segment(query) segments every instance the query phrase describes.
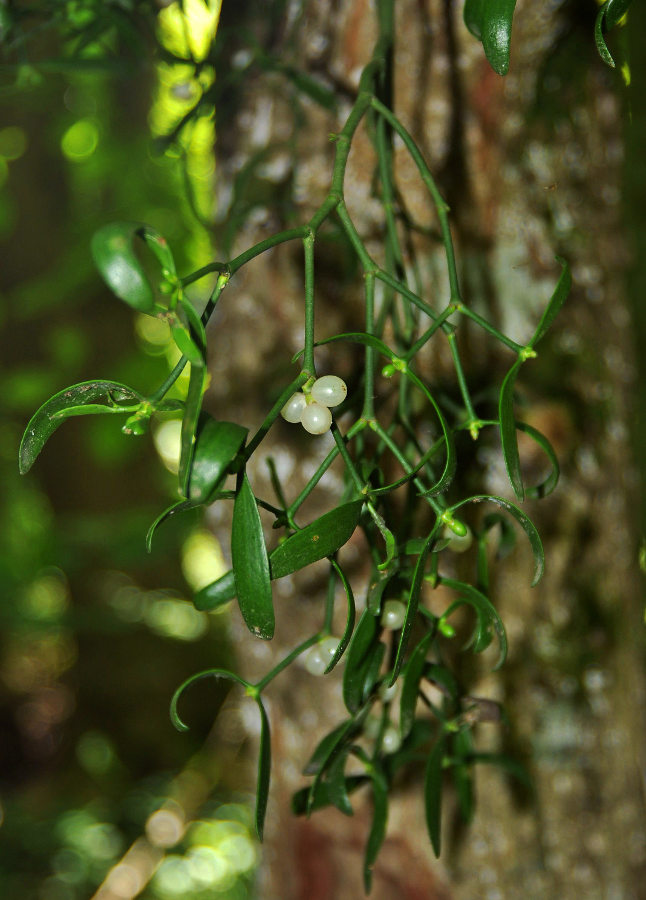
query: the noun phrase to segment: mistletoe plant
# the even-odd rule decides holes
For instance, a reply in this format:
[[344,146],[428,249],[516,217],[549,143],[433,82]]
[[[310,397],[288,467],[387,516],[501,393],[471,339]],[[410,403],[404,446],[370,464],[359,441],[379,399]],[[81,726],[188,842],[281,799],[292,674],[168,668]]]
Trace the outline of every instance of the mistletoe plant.
[[[510,551],[519,525],[533,551],[532,585],[540,580],[545,562],[539,533],[519,504],[551,493],[559,479],[557,457],[545,436],[515,416],[514,390],[522,366],[537,355],[537,348],[569,293],[571,273],[563,259],[554,292],[528,343],[519,344],[470,307],[462,295],[447,205],[416,143],[390,106],[388,66],[393,39],[393,3],[378,3],[379,37],[344,125],[333,137],[335,152],[328,193],[309,221],[271,236],[234,257],[179,277],[168,242],[152,227],[121,222],[105,226],[93,237],[92,252],[99,270],[112,291],[135,310],[167,321],[182,359],[150,397],[116,381],[92,381],[74,385],[50,398],[29,421],[20,449],[20,470],[28,472],[52,432],[70,416],[93,414],[128,415],[122,431],[140,435],[153,414],[182,410],[179,500],[159,516],[148,531],[148,544],[162,521],[190,507],[232,501],[231,571],[198,592],[193,601],[199,610],[213,610],[235,599],[252,635],[270,641],[276,624],[271,582],[327,559],[329,580],[319,628],[254,684],[233,671],[212,669],[191,675],[176,691],[171,704],[172,721],[185,730],[178,708],[183,692],[201,678],[222,678],[239,685],[257,705],[261,726],[255,825],[262,839],[271,769],[270,727],[262,696],[267,686],[302,654],[311,672],[328,673],[344,660],[343,693],[347,716],[320,742],[303,770],[313,781],[293,797],[294,812],[305,815],[328,804],[351,816],[351,793],[369,787],[375,812],[365,851],[364,882],[369,891],[372,868],[385,835],[389,792],[401,767],[425,761],[424,800],[429,837],[435,854],[440,854],[441,797],[445,771],[453,782],[464,819],[472,817],[472,767],[480,760],[514,768],[506,757],[476,752],[471,733],[476,720],[491,717],[492,702],[469,698],[448,661],[447,645],[456,637],[455,614],[465,606],[475,618],[471,639],[459,653],[481,653],[496,639],[499,651],[496,668],[503,664],[508,650],[504,625],[489,595],[490,569]],[[299,367],[291,381],[283,385],[257,431],[251,436],[243,423],[220,421],[202,410],[207,374],[207,325],[231,280],[250,260],[285,242],[301,242],[304,261],[304,348],[292,362]],[[326,335],[318,344],[342,342],[359,346],[361,389],[348,396],[341,378],[316,371],[314,241],[332,220],[341,228],[361,268],[364,282],[363,331]],[[392,145],[396,135],[412,158],[436,215],[446,266],[448,294],[441,303],[431,303],[416,280],[412,288],[406,276],[407,232],[411,227],[395,185]],[[299,494],[290,500],[269,460],[275,499],[257,497],[249,473],[280,413],[315,434],[330,431],[335,441]],[[353,138],[364,121],[370,130],[378,160],[375,182],[384,211],[383,265],[369,253],[344,200],[346,165]],[[457,488],[464,480],[456,446],[466,434],[474,441],[497,430],[514,500],[481,492],[464,494]],[[472,397],[457,338],[466,320],[509,353],[509,369],[497,389],[497,403]],[[445,401],[421,375],[419,362],[438,341],[447,341],[460,402]],[[346,478],[336,506],[312,522],[303,522],[298,513],[327,470],[340,457]],[[357,621],[353,588],[339,552],[356,532],[362,533],[370,564],[362,612]],[[525,485],[517,441],[519,430],[540,447],[550,468],[541,484]],[[463,549],[473,540],[477,550],[471,580],[459,580],[447,573],[447,549]],[[487,45],[492,3],[467,3],[467,19]],[[185,289],[214,272],[217,284],[200,316]],[[340,585],[347,601],[345,627],[339,638],[332,635],[334,599]],[[269,550],[258,507],[270,512],[280,538]],[[169,399],[169,392],[186,366],[191,369],[185,400]],[[603,9],[609,26],[623,3],[609,0]],[[379,370],[397,389],[378,392]],[[439,587],[444,588],[431,610],[425,601]],[[507,21],[510,30],[514,3],[506,1]],[[383,286],[381,303],[376,303],[376,282]],[[390,481],[393,458],[400,476]],[[429,420],[434,423],[432,441],[427,440]],[[235,488],[225,488],[227,477],[235,477]]]

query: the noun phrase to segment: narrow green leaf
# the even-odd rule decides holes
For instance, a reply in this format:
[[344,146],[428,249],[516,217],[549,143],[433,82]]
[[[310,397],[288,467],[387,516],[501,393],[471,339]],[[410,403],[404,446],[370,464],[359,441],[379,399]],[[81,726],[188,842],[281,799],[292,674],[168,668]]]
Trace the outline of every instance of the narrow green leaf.
[[386,546],[386,557],[378,566],[379,570],[383,570],[387,568],[393,559],[396,552],[396,542],[393,533],[388,529],[382,516],[377,511],[372,503],[368,502],[366,505],[370,514],[385,542]]
[[217,668],[213,668],[194,674],[187,679],[176,689],[171,700],[170,709],[170,714],[171,720],[176,729],[181,732],[189,731],[189,727],[180,717],[177,709],[179,700],[186,689],[198,681],[207,678],[225,679],[241,685],[246,688],[250,687],[249,683],[234,673],[224,669]]
[[390,682],[391,686],[396,681],[403,664],[411,629],[417,614],[426,561],[437,531],[437,524],[425,541],[422,551],[419,556],[414,571],[406,612],[406,617],[401,630],[392,676]]
[[533,348],[542,338],[548,330],[556,317],[568,296],[571,289],[572,282],[570,268],[566,260],[556,257],[562,268],[561,274],[557,283],[556,287],[531,340],[528,346]]
[[256,805],[255,822],[258,839],[262,842],[264,830],[264,822],[266,813],[269,789],[271,764],[271,746],[269,721],[263,704],[259,696],[254,696],[260,712],[261,720],[261,727],[256,796]]
[[443,772],[444,749],[447,736],[443,733],[439,737],[429,755],[426,767],[424,788],[425,808],[427,828],[435,856],[439,859],[441,848],[441,807]]
[[196,609],[203,611],[210,611],[222,606],[231,600],[236,596],[236,589],[233,571],[230,570],[218,579],[196,593],[193,599],[193,603]]
[[388,809],[388,787],[384,775],[377,769],[373,763],[369,772],[372,781],[373,801],[373,817],[371,829],[367,841],[364,857],[364,886],[366,893],[370,893],[372,881],[372,870],[384,840],[386,833]]
[[338,646],[324,674],[331,672],[343,655],[351,639],[354,627],[356,615],[356,608],[352,588],[345,574],[335,560],[332,560],[332,566],[341,581],[345,591],[347,600],[347,612],[345,629]]
[[497,635],[500,651],[500,657],[493,669],[501,668],[506,658],[507,652],[507,638],[503,623],[495,608],[484,594],[469,584],[449,578],[440,576],[439,583],[453,589],[460,595],[460,599],[451,604],[443,617],[449,617],[453,610],[466,603],[472,607],[476,613],[477,625],[471,642],[474,652],[479,653],[488,647],[491,642],[493,629]]
[[206,382],[207,372],[205,367],[201,364],[191,364],[191,368],[181,432],[181,445],[178,477],[180,493],[187,498],[194,450],[195,439]]
[[426,667],[426,655],[434,634],[430,630],[420,641],[411,655],[405,669],[402,691],[400,701],[400,731],[403,738],[407,737],[413,727],[420,683]]
[[353,815],[353,811],[348,794],[347,784],[347,780],[345,776],[345,768],[348,756],[349,748],[346,748],[338,754],[329,767],[326,778],[331,803],[345,815],[349,816]]
[[481,28],[481,38],[487,59],[495,72],[500,75],[506,75],[509,69],[511,33],[516,0],[484,0],[482,5]]
[[146,549],[149,554],[152,548],[152,540],[155,532],[162,523],[175,514],[195,507],[197,503],[190,500],[182,500],[173,504],[164,510],[153,522],[149,528],[146,537]]
[[134,309],[146,313],[153,312],[155,305],[155,289],[150,281],[143,264],[136,254],[135,245],[137,241],[141,242],[140,246],[148,246],[165,268],[174,271],[174,264],[169,250],[163,237],[149,226],[136,223],[116,222],[104,226],[93,235],[91,243],[91,252],[100,273],[112,291]]
[[345,670],[343,674],[343,700],[348,710],[353,713],[358,710],[375,683],[374,666],[380,667],[385,645],[380,642],[376,619],[366,608],[362,614],[351,641],[345,659]]
[[322,738],[303,769],[303,774],[308,775],[316,775],[320,773],[324,770],[329,759],[335,748],[353,731],[354,719],[347,719]]
[[270,558],[272,578],[279,578],[297,571],[318,560],[332,555],[349,540],[359,521],[363,501],[359,500],[344,504],[332,510],[291,536],[273,551]]
[[132,411],[132,407],[125,409],[119,407],[120,403],[138,404],[146,401],[141,394],[122,384],[111,381],[89,381],[73,385],[58,393],[45,402],[30,419],[23,436],[19,452],[19,467],[22,474],[28,472],[48,439],[63,421],[68,417],[85,413],[94,414]]
[[414,383],[427,399],[434,409],[441,427],[446,447],[446,458],[444,470],[435,485],[423,493],[423,496],[430,496],[438,494],[447,489],[454,477],[457,465],[457,457],[453,431],[449,426],[439,406],[425,384],[408,368],[405,372],[406,377]]
[[516,422],[514,414],[514,388],[517,375],[524,360],[519,356],[504,378],[499,397],[499,409],[500,431],[503,455],[509,479],[517,499],[523,501],[524,493],[516,431]]
[[[335,805],[332,798],[333,790],[330,784],[325,781],[321,781],[316,786],[313,799],[309,802],[311,790],[308,786],[294,793],[292,797],[292,811],[296,816],[305,815],[317,810],[331,805]],[[348,795],[369,781],[368,775],[354,775],[345,778],[345,789]],[[350,806],[350,813],[346,814],[352,815],[352,810]]]
[[481,752],[472,752],[469,760],[473,763],[484,763],[493,765],[498,767],[517,780],[532,791],[534,790],[534,785],[531,777],[526,767],[518,760],[505,754]]
[[352,332],[334,335],[316,343],[316,346],[321,346],[329,343],[343,341],[358,343],[373,348],[390,360],[394,361],[398,359],[397,355],[382,341],[374,335],[362,332]]
[[550,473],[547,476],[540,484],[527,488],[525,492],[527,497],[532,498],[542,498],[549,495],[555,488],[558,482],[560,475],[560,469],[557,456],[549,440],[539,431],[526,423],[516,422],[516,427],[537,443],[545,453],[551,465]]
[[450,509],[451,514],[468,503],[493,502],[508,513],[520,524],[528,538],[534,557],[534,574],[531,585],[535,586],[540,580],[544,571],[544,553],[542,543],[537,530],[530,518],[517,506],[509,500],[493,495],[477,495],[461,501]]
[[468,824],[472,821],[474,810],[473,780],[469,756],[473,751],[473,743],[470,732],[466,728],[452,735],[451,746],[451,751],[455,760],[451,769],[458,799],[458,803],[463,821]]
[[264,639],[272,639],[275,625],[269,563],[264,537],[256,500],[246,475],[244,473],[234,504],[231,538],[231,551],[235,584],[240,610],[249,630],[255,635]]
[[604,36],[605,13],[607,7],[607,3],[600,8],[595,21],[594,32],[595,42],[599,55],[606,64],[615,69],[615,62],[606,44]]
[[235,423],[217,421],[204,411],[199,418],[192,464],[188,484],[188,498],[197,503],[205,503],[225,479],[229,466],[243,445],[248,433],[247,429]]
[[367,607],[373,616],[378,616],[381,611],[381,604],[384,591],[386,587],[396,573],[392,572],[388,573],[381,573],[369,584],[367,599]]

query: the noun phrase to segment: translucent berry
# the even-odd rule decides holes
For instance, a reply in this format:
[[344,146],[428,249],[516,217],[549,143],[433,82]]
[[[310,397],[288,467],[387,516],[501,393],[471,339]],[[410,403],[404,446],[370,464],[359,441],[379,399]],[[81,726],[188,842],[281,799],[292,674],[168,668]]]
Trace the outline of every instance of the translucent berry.
[[300,420],[305,430],[312,434],[322,434],[329,430],[332,422],[332,417],[328,408],[316,402],[307,405],[303,411]]
[[472,543],[473,537],[472,533],[469,527],[465,525],[466,531],[464,535],[458,535],[446,525],[442,532],[442,537],[448,541],[447,548],[453,552],[462,553],[469,549]]
[[406,616],[406,608],[404,604],[396,600],[388,600],[384,605],[381,617],[381,623],[384,628],[391,630],[396,630],[402,627]]
[[340,641],[339,639],[333,636],[328,636],[320,642],[319,646],[323,655],[328,657],[327,661],[328,666],[338,648]]
[[388,686],[387,679],[382,682],[379,688],[378,694],[381,701],[385,703],[392,701],[397,691],[397,683]]
[[393,726],[389,724],[384,731],[382,738],[382,748],[385,754],[390,754],[394,753],[401,747],[401,738],[398,730]]
[[312,398],[318,403],[326,407],[335,407],[345,400],[347,393],[347,387],[344,381],[339,377],[332,375],[326,375],[317,379],[312,386],[311,391]]
[[301,421],[302,414],[307,404],[305,396],[302,392],[297,392],[291,397],[283,407],[281,411],[282,418],[291,423],[297,423]]
[[320,643],[309,649],[306,653],[303,660],[304,666],[308,673],[317,676],[323,675],[330,661],[329,655],[321,650]]

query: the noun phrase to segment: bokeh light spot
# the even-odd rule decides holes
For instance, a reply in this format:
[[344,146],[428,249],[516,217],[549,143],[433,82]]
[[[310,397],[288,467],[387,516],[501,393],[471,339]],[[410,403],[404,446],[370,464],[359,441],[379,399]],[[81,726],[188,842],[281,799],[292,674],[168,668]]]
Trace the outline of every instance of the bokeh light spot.
[[89,158],[96,150],[99,140],[99,131],[95,122],[90,119],[80,119],[67,129],[61,140],[61,149],[66,158],[73,162],[82,162]]

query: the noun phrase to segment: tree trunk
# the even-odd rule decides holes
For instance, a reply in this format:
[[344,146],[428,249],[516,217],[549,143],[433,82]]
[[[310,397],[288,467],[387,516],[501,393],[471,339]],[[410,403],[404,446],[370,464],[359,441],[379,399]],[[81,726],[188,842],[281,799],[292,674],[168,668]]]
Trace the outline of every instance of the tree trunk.
[[[509,715],[509,727],[482,724],[476,732],[478,749],[502,749],[524,760],[534,780],[534,796],[522,795],[498,769],[479,767],[477,812],[471,827],[459,827],[455,800],[448,794],[444,810],[444,852],[439,863],[432,856],[424,821],[419,772],[399,783],[390,807],[387,839],[375,868],[373,898],[403,898],[636,898],[646,896],[646,836],[644,830],[644,690],[635,509],[640,480],[628,446],[635,373],[623,275],[628,257],[620,220],[621,105],[609,72],[595,56],[590,14],[585,5],[519,2],[515,18],[510,75],[496,76],[461,21],[461,5],[447,0],[398,0],[394,65],[394,109],[423,149],[451,206],[466,300],[519,342],[528,340],[559,274],[555,253],[569,259],[575,280],[571,297],[534,363],[524,368],[518,386],[522,418],[545,432],[559,453],[563,476],[554,496],[526,504],[544,539],[548,573],[538,588],[528,588],[528,557],[518,546],[492,588],[493,598],[509,631],[510,656],[501,672],[471,671],[470,694],[502,701]],[[300,820],[290,814],[290,795],[306,783],[299,772],[319,739],[343,718],[339,672],[318,680],[294,665],[268,692],[273,754],[272,785],[259,893],[263,900],[353,900],[362,895],[362,857],[369,825],[369,800],[357,795],[352,819],[332,809]],[[288,359],[302,344],[302,259],[299,245],[285,245],[261,256],[239,273],[229,286],[213,329],[212,389],[207,402],[219,417],[259,424],[267,407],[267,386],[288,371]],[[299,32],[300,66],[311,73],[323,73],[350,97],[375,40],[374,10],[368,0],[318,0],[306,4]],[[258,675],[321,625],[322,577],[316,567],[277,585],[277,638],[269,645],[258,643],[234,620],[240,669],[246,678]],[[298,221],[306,221],[329,188],[333,147],[327,136],[340,126],[328,111],[306,101],[300,105],[305,124],[296,132],[295,169],[287,149],[274,153],[280,191],[291,189],[298,202]],[[267,137],[284,142],[290,138],[291,103],[278,77],[249,85],[228,144],[236,143],[236,157],[220,160],[224,184]],[[316,293],[319,334],[359,328],[360,287],[352,280],[343,253],[317,247]],[[382,219],[370,185],[375,160],[369,139],[362,130],[353,145],[346,179],[347,205],[362,236],[377,254]],[[310,440],[280,422],[265,442],[294,491],[323,456],[327,439]],[[424,225],[436,224],[405,149],[396,147],[398,186],[413,218]],[[469,332],[469,379],[500,383],[510,358]],[[260,205],[236,238],[235,253],[276,231],[275,212]],[[304,521],[328,509],[339,493],[340,473],[334,468],[304,512]],[[352,352],[321,348],[316,359],[320,372],[352,373]],[[476,458],[491,493],[506,493],[502,460]],[[345,552],[361,598],[364,548],[357,538]],[[251,475],[260,496],[272,493],[267,471],[257,467]],[[426,360],[429,378],[444,376],[442,357]],[[436,260],[428,249],[424,265],[432,274]],[[520,447],[531,467],[531,448]]]

